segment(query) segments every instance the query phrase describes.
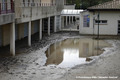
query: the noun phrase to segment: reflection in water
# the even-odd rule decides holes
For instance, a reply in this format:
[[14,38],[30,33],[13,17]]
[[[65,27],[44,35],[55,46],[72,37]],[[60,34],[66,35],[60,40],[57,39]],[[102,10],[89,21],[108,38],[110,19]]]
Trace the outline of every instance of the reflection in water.
[[47,60],[45,65],[48,65],[53,64],[57,65],[61,67],[72,67],[76,65],[85,63],[92,60],[91,58],[88,58],[92,56],[97,56],[101,54],[104,51],[100,49],[102,49],[102,48],[111,46],[111,45],[104,41],[101,40],[97,41],[99,40],[87,39],[67,39],[61,42],[56,43],[50,46],[50,48],[46,51],[46,55],[48,59]]

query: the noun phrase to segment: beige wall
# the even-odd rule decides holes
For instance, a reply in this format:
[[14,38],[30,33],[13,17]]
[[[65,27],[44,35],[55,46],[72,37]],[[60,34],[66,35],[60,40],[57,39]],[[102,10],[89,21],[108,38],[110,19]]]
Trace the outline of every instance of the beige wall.
[[24,38],[24,24],[22,23],[20,24],[18,24],[18,38],[19,40],[23,38]]
[[[2,31],[3,33],[2,34],[3,38],[2,42],[3,46],[9,45],[10,43],[10,30],[11,24],[8,24],[0,26],[2,27]],[[20,41],[23,37],[24,39],[24,23],[20,23],[22,24],[17,24],[18,30],[18,38]],[[31,34],[32,34],[36,33],[34,31],[34,23],[35,25],[34,20],[31,24]]]
[[[20,23],[22,24],[18,24],[18,38],[19,40],[23,38],[24,38],[24,23]],[[32,36],[35,32],[34,31],[34,21],[32,21],[31,24],[31,34]]]
[[7,46],[6,45],[10,44],[10,28],[11,24],[5,24],[7,25],[2,25],[3,29],[3,46]]

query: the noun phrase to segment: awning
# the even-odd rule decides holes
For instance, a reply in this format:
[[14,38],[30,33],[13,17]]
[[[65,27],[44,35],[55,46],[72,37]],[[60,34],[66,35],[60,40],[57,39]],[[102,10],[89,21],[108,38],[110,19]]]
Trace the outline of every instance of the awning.
[[81,11],[82,12],[84,11],[82,10],[73,10],[67,9],[63,9],[61,13],[61,16],[79,16]]

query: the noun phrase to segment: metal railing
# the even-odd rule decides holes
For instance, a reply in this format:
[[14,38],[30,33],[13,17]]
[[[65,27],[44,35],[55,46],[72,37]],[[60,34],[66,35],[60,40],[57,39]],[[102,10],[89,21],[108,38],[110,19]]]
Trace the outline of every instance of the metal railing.
[[3,14],[14,13],[14,3],[0,3],[0,15]]
[[34,7],[47,6],[55,6],[57,4],[53,3],[37,3],[33,2],[35,3],[26,2],[25,3],[21,3],[21,7]]

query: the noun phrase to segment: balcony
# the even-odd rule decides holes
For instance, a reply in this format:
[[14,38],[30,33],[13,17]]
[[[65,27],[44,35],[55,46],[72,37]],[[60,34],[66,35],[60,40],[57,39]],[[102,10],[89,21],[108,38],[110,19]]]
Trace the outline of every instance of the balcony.
[[14,3],[0,3],[0,15],[3,14],[14,13]]
[[75,4],[64,4],[64,9],[75,9]]
[[20,3],[22,4],[17,4],[19,5],[15,4],[16,5],[15,10],[16,20],[17,23],[27,22],[31,20],[31,21],[36,20],[41,18],[45,18],[48,17],[53,16],[59,13],[60,14],[62,9],[60,8],[62,7],[60,7],[54,3],[55,4],[51,3]]
[[40,7],[51,6],[55,6],[57,4],[49,3],[34,3],[36,2],[32,3],[29,3],[25,2],[27,3],[21,3],[21,5],[20,3],[21,7]]
[[10,23],[14,21],[14,3],[0,3],[0,25],[2,25]]

